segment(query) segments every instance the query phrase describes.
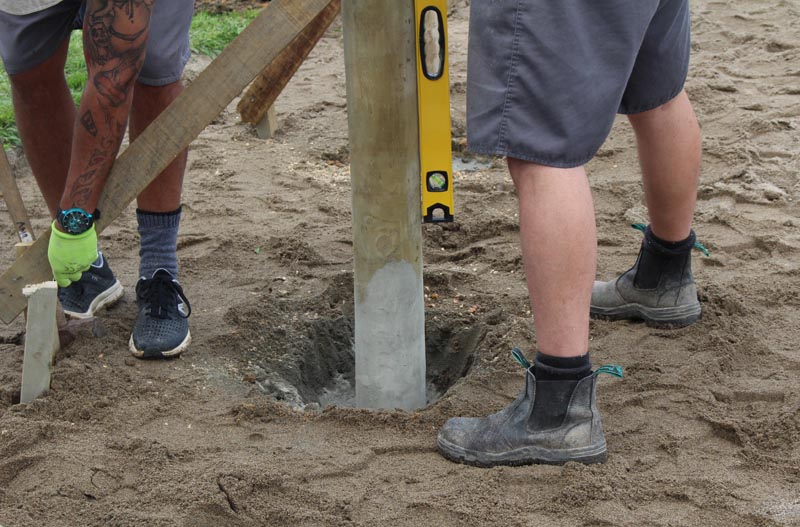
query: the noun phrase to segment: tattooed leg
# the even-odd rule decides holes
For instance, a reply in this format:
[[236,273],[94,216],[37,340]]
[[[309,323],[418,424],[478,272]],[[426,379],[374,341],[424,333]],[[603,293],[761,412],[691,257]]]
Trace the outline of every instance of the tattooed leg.
[[88,71],[88,81],[84,90],[74,134],[69,171],[66,184],[60,203],[62,209],[78,207],[88,211],[94,211],[123,137],[130,109],[134,84],[143,63],[154,0],[88,0],[84,23],[84,50]]

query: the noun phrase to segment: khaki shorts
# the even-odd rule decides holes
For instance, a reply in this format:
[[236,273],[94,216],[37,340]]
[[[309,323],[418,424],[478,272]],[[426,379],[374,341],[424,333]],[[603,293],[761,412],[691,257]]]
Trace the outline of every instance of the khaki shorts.
[[653,109],[671,100],[682,91],[688,71],[690,48],[690,17],[688,0],[473,0],[471,4],[467,92],[468,148],[475,153],[512,157],[548,166],[568,168],[584,165],[593,157],[607,137],[617,113],[633,114]]
[[[50,58],[70,35],[73,30],[83,28],[84,0],[64,0],[52,7],[27,15],[13,15],[0,11],[0,57],[7,72],[12,75],[28,71]],[[179,80],[190,55],[189,30],[193,14],[194,0],[161,0],[156,3],[151,19],[151,25],[145,60],[137,81],[150,86],[163,86]]]

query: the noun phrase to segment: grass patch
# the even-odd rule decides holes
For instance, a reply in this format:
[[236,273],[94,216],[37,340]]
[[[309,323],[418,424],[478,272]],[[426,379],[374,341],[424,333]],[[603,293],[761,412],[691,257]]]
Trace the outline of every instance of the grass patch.
[[212,57],[216,57],[233,39],[241,33],[258,14],[259,10],[252,9],[239,12],[231,12],[220,14],[212,14],[205,12],[197,12],[193,18],[191,32],[191,45],[194,52]]
[[[195,13],[190,32],[191,47],[193,52],[215,57],[256,17],[259,11],[255,9],[217,14],[202,12]],[[65,68],[65,74],[69,88],[77,106],[80,102],[80,98],[87,80],[87,75],[83,52],[81,36],[79,32],[74,32],[70,42],[68,56]],[[0,142],[7,146],[15,146],[21,144],[15,123],[9,80],[4,70],[0,70]]]
[[11,95],[7,77],[0,75],[0,143],[7,145],[17,145],[20,141],[15,124],[13,109],[11,102]]

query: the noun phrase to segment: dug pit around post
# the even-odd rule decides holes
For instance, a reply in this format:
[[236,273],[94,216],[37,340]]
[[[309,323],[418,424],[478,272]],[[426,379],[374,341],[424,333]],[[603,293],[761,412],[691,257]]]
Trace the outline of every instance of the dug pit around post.
[[[244,351],[248,364],[244,379],[256,385],[259,390],[293,407],[315,409],[331,405],[355,407],[354,367],[354,319],[352,311],[352,282],[348,277],[337,281],[318,297],[301,301],[273,298],[254,306],[233,308],[228,320],[241,327],[232,345]],[[438,312],[428,312],[426,319],[426,364],[427,404],[433,403],[470,371],[478,348],[486,334],[486,327],[479,321]]]

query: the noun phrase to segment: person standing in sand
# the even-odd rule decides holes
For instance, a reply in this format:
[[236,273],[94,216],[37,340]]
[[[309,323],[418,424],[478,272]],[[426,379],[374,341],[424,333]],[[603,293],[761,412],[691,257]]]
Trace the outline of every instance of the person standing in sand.
[[[98,247],[94,223],[102,211],[95,210],[130,119],[129,130],[132,141],[182,92],[181,74],[190,54],[189,35],[194,0],[0,0],[0,56],[10,79],[17,124],[25,153],[54,221],[47,254],[59,289],[59,298],[68,317],[87,318],[121,298],[123,290]],[[187,155],[184,150],[138,197],[137,221],[140,238],[139,280],[136,287],[138,314],[129,343],[130,351],[139,358],[175,357],[186,349],[191,339],[187,319],[191,309],[179,283],[176,249],[181,210],[180,200]],[[65,80],[64,69],[71,32],[82,27],[88,78],[77,113]]]
[[[596,381],[598,373],[622,374],[618,369],[605,367],[593,372],[588,351],[589,317],[640,318],[655,326],[683,326],[698,320],[701,310],[691,270],[691,251],[696,241],[691,226],[695,207],[701,155],[700,129],[684,87],[690,56],[690,16],[688,0],[611,0],[600,2],[585,0],[496,0],[471,2],[467,92],[468,146],[473,153],[505,156],[519,197],[522,251],[539,352],[531,366],[520,352],[514,354],[527,368],[525,389],[514,403],[487,418],[452,418],[442,427],[437,440],[440,452],[450,460],[481,466],[606,461],[607,450],[596,400]],[[650,221],[635,265],[612,282],[595,282],[597,247],[593,203],[584,165],[592,159],[609,133],[617,112],[627,114],[636,136]]]

